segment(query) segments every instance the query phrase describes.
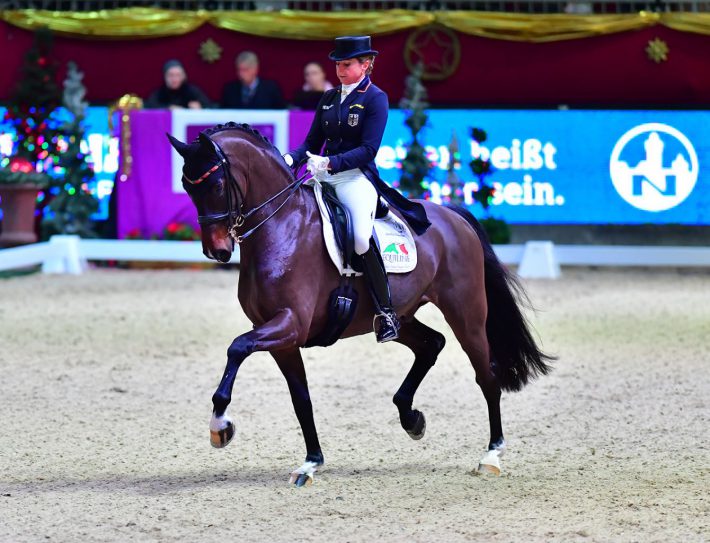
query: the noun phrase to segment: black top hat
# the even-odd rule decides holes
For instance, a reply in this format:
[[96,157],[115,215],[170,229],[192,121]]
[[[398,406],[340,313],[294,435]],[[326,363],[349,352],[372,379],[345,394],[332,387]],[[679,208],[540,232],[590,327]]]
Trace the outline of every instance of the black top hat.
[[343,36],[335,39],[335,49],[328,55],[331,60],[339,61],[364,56],[376,56],[379,52],[372,49],[370,36]]

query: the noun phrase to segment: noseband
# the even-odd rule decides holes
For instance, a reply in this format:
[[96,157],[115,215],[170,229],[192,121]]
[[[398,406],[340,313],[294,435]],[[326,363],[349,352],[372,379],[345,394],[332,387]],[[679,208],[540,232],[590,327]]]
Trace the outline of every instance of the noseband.
[[[196,185],[204,181],[211,175],[221,168],[224,174],[227,204],[226,212],[203,215],[198,215],[198,224],[203,225],[208,225],[228,220],[228,232],[237,244],[241,243],[277,213],[295,193],[309,174],[305,174],[258,206],[244,213],[243,209],[245,197],[237,181],[232,174],[228,159],[217,142],[212,139],[219,162],[208,170],[197,179],[193,181],[183,174],[183,179],[192,185]],[[240,235],[237,232],[252,215],[285,193],[288,193],[283,202],[267,217],[245,233]],[[236,209],[232,206],[236,199]]]

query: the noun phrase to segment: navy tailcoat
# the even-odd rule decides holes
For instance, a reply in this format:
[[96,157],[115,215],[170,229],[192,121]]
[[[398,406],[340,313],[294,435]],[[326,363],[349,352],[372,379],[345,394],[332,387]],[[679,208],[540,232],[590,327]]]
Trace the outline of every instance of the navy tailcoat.
[[330,160],[330,170],[333,174],[358,167],[373,184],[379,194],[394,208],[401,212],[405,219],[418,235],[424,233],[430,224],[423,206],[408,199],[381,179],[375,163],[375,157],[380,146],[388,115],[388,99],[386,94],[371,82],[369,77],[365,77],[361,83],[340,104],[341,86],[325,92],[317,107],[315,116],[309,132],[303,144],[290,153],[296,164],[307,158],[306,151],[316,155],[328,156]]

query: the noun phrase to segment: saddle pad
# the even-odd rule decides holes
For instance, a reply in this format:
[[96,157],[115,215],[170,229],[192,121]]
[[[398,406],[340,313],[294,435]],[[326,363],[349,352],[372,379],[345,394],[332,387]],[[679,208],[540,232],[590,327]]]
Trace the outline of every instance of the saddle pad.
[[[390,273],[408,273],[415,269],[417,261],[417,252],[413,236],[407,225],[398,217],[390,211],[385,217],[374,221],[374,225],[386,271]],[[322,197],[322,186],[313,178],[307,183],[314,191],[321,215],[323,227],[323,235],[328,254],[341,275],[363,275],[349,267],[344,267],[342,254],[337,245],[329,215]]]

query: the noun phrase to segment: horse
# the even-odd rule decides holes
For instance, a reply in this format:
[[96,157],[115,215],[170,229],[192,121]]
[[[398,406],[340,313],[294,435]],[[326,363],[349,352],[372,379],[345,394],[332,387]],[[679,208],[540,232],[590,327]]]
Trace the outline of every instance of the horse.
[[[212,400],[213,410],[210,422],[210,444],[224,448],[235,436],[235,424],[226,413],[239,367],[252,352],[269,351],[286,380],[295,412],[302,430],[307,452],[305,462],[291,473],[290,484],[300,486],[310,484],[324,460],[314,421],[307,380],[300,350],[328,324],[327,298],[339,284],[340,274],[326,253],[320,212],[312,190],[304,186],[268,139],[246,124],[226,123],[203,131],[194,142],[184,143],[167,134],[172,146],[184,160],[182,184],[197,210],[204,255],[221,263],[228,263],[237,243],[240,247],[239,302],[254,328],[236,337],[227,350],[227,365]],[[414,352],[413,364],[393,398],[402,428],[415,440],[423,438],[427,424],[423,413],[413,407],[414,395],[445,345],[444,336],[416,319],[417,309],[430,302],[439,308],[474,368],[475,376],[487,403],[490,431],[488,450],[478,464],[478,471],[500,475],[500,459],[506,447],[501,420],[500,403],[501,391],[518,391],[535,377],[549,373],[551,359],[537,345],[521,308],[527,298],[517,278],[500,263],[480,223],[467,210],[422,201],[432,225],[423,235],[416,236],[417,266],[411,273],[390,275],[393,303],[402,323],[398,342]],[[375,308],[360,277],[352,285],[361,296],[354,317],[343,333],[342,338],[371,333]]]

